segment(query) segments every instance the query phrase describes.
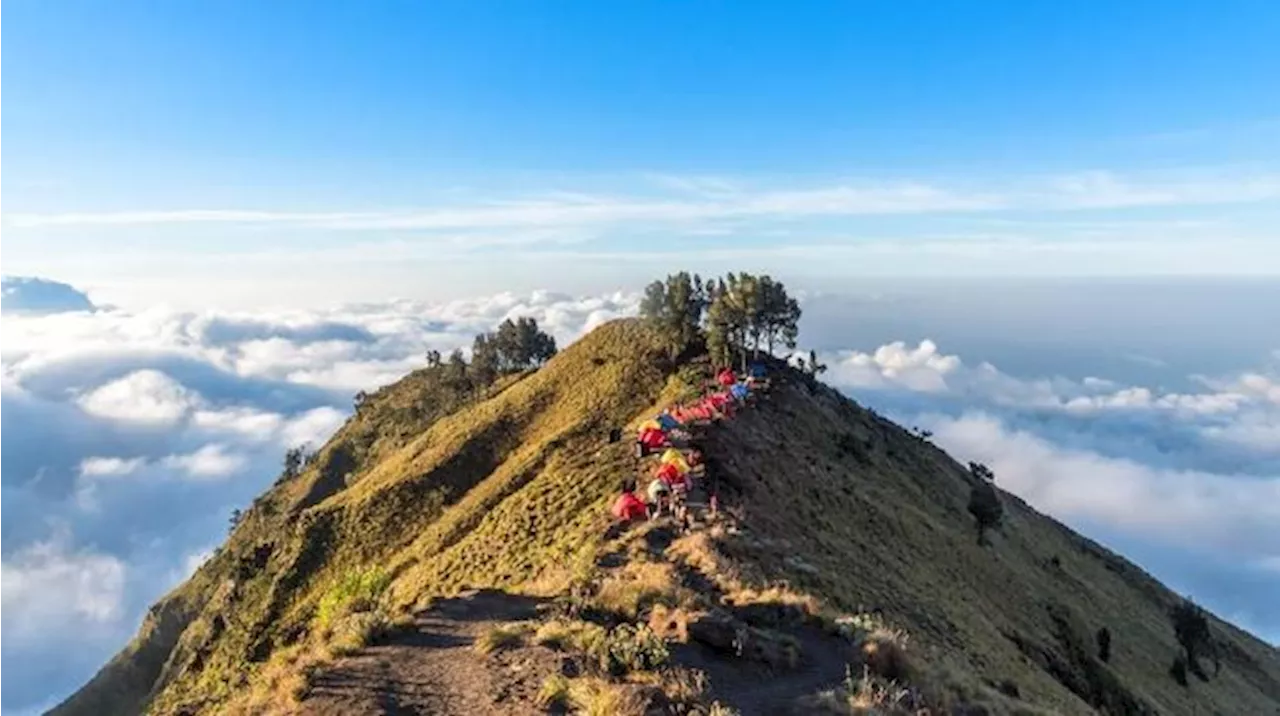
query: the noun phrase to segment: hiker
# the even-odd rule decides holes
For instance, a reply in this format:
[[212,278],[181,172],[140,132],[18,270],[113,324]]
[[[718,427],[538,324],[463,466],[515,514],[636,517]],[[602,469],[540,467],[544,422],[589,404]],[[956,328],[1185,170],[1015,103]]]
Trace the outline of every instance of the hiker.
[[670,507],[670,497],[671,491],[669,486],[662,479],[656,478],[650,482],[647,490],[648,502],[647,506],[649,519],[653,519],[660,515]]
[[682,470],[673,463],[663,463],[655,473],[655,478],[661,481],[671,490],[677,492],[686,492],[692,487],[688,471]]
[[628,522],[646,518],[648,513],[645,502],[634,494],[637,486],[635,478],[626,478],[622,485],[622,492],[615,501],[611,509],[612,515],[621,522]]
[[665,434],[658,428],[650,427],[641,430],[638,437],[637,444],[637,457],[643,457],[651,452],[655,452],[667,446],[668,442]]
[[732,408],[733,398],[728,392],[720,392],[709,395],[706,400],[714,411],[716,411],[721,417],[732,418]]
[[717,384],[726,388],[734,384],[737,380],[736,376],[731,368],[727,367],[721,370],[716,376],[715,380]]

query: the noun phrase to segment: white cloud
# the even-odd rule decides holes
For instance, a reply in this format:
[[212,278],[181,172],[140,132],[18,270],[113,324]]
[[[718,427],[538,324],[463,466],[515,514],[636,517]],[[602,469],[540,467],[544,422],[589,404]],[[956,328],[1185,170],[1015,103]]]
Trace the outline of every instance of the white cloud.
[[281,429],[281,442],[288,447],[303,445],[319,446],[346,420],[346,414],[331,407],[321,407],[306,412],[291,420]]
[[135,423],[162,425],[175,423],[199,403],[199,397],[162,372],[154,370],[139,370],[97,388],[81,397],[79,403],[85,411],[95,416]]
[[213,443],[203,446],[193,453],[166,457],[162,463],[167,467],[183,470],[192,478],[201,479],[219,479],[228,477],[240,470],[248,462],[244,455],[229,452],[226,446],[218,443]]
[[89,457],[80,462],[80,475],[87,477],[109,477],[129,475],[137,471],[145,462],[144,458],[123,459],[119,458]]
[[934,432],[936,442],[958,456],[987,463],[997,475],[997,483],[1047,513],[1066,519],[1082,518],[1190,547],[1209,548],[1260,559],[1280,559],[1280,491],[1280,479],[1260,479],[1181,470],[1158,470],[1127,459],[1110,458],[1086,451],[1062,448],[1027,432],[1008,430],[996,417],[975,412],[956,419],[937,416],[925,422]]
[[191,421],[193,426],[213,432],[231,433],[251,441],[266,441],[279,430],[284,422],[284,418],[279,414],[265,411],[250,407],[233,407],[219,410],[198,410],[192,414]]
[[0,569],[4,572],[1,586],[6,636],[24,638],[53,627],[65,627],[68,619],[81,623],[100,624],[121,619],[126,575],[126,566],[117,558],[88,550],[71,548],[69,534],[61,531],[51,539],[26,546],[4,562]]
[[316,212],[213,209],[154,211],[23,213],[5,216],[7,224],[19,228],[70,226],[133,226],[159,224],[248,224],[291,225],[338,230],[440,231],[593,226],[632,223],[683,223],[743,219],[792,219],[812,217],[1042,209],[1080,209],[1259,202],[1280,199],[1280,177],[1270,174],[1221,173],[1211,177],[1202,172],[1128,178],[1108,171],[1091,171],[1065,175],[1025,178],[978,187],[970,185],[946,186],[939,182],[865,180],[836,182],[823,185],[748,188],[747,183],[720,179],[662,177],[660,183],[675,194],[659,196],[639,195],[617,196],[568,191],[472,205],[426,207],[400,211],[358,211]]
[[[117,632],[97,636],[104,652],[119,645],[146,605],[196,566],[211,543],[222,539],[230,510],[243,507],[277,477],[285,448],[300,445],[319,446],[346,420],[354,391],[373,389],[423,365],[426,351],[469,347],[474,335],[509,317],[532,316],[563,345],[604,320],[636,312],[637,296],[621,294],[581,298],[549,292],[514,293],[436,304],[404,300],[291,311],[178,311],[162,307],[39,315],[5,312],[2,362],[6,424],[5,498],[6,502],[5,625],[32,623],[45,631],[41,644],[6,641],[6,667],[13,653],[71,668],[69,656],[50,645],[78,643],[85,619],[111,620]],[[71,523],[75,531],[49,541],[49,520]],[[35,593],[55,589],[60,598],[41,601]],[[90,672],[77,671],[68,680],[86,679]],[[77,670],[98,666],[95,655]],[[136,597],[122,604],[122,589]]]
[[926,338],[914,349],[907,348],[903,342],[896,342],[882,346],[872,353],[850,352],[838,356],[829,364],[830,376],[835,383],[861,388],[899,385],[909,389],[928,392],[940,392],[949,389],[945,378],[961,366],[959,357],[939,354],[936,344]]

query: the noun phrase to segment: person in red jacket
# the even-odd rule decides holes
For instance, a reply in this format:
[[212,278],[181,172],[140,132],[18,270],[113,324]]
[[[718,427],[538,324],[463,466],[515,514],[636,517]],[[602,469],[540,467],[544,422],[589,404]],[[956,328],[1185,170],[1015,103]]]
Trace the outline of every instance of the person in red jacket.
[[687,471],[683,470],[677,465],[673,463],[664,463],[659,467],[655,473],[655,477],[663,482],[673,491],[687,492],[691,487]]
[[623,481],[622,491],[611,508],[611,512],[615,519],[624,522],[628,522],[636,520],[642,520],[647,518],[647,511],[645,502],[635,495],[636,483],[635,478],[629,478]]
[[732,368],[726,367],[719,372],[716,376],[716,382],[721,386],[727,388],[738,382]]
[[652,452],[656,452],[669,444],[664,432],[657,428],[648,427],[640,431],[637,442],[637,457],[643,457]]

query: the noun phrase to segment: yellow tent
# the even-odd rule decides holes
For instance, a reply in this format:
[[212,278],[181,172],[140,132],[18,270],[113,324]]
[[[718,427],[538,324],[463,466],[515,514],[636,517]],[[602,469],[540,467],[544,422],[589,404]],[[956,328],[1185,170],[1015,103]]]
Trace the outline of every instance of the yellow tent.
[[648,429],[662,430],[661,426],[655,419],[651,419],[646,421],[640,425],[637,432],[642,432]]
[[681,452],[673,448],[669,448],[661,455],[661,464],[671,463],[683,474],[689,472],[690,466]]

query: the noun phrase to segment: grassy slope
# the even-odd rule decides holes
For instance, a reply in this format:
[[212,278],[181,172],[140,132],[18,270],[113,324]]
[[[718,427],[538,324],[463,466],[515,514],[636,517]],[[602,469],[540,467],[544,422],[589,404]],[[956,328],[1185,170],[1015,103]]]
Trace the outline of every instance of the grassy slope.
[[[1212,630],[1226,645],[1222,677],[1205,684],[1194,680],[1190,689],[1177,686],[1167,673],[1177,648],[1166,613],[1177,597],[1137,567],[1040,514],[1015,497],[1003,493],[1007,523],[988,548],[978,547],[967,505],[971,476],[944,452],[822,386],[811,391],[795,385],[715,434],[711,451],[742,490],[747,522],[773,548],[746,548],[745,559],[844,610],[881,609],[919,642],[946,655],[940,661],[994,680],[1012,679],[1027,700],[1065,712],[1091,712],[1089,707],[1017,648],[1015,639],[1052,656],[1082,690],[1103,692],[1116,687],[1164,713],[1271,713],[1280,702],[1280,652],[1216,619]],[[1113,634],[1112,659],[1105,666],[1093,659],[1095,630],[1105,625]],[[1084,658],[1071,659],[1072,639],[1083,647]]]
[[[135,641],[56,713],[65,714],[135,713],[146,702],[156,714],[216,704],[238,689],[270,653],[304,634],[319,597],[331,582],[358,565],[387,564],[395,576],[391,599],[403,607],[464,586],[525,587],[545,579],[601,539],[606,507],[620,477],[634,471],[628,443],[606,443],[608,428],[634,422],[688,386],[665,371],[651,335],[635,321],[616,321],[593,332],[535,373],[506,381],[475,399],[440,399],[420,373],[374,394],[301,475],[282,482],[258,500],[217,556],[154,609]],[[846,610],[878,606],[956,669],[1017,682],[1025,698],[1069,712],[1088,711],[1084,702],[1021,654],[1011,636],[1043,660],[1064,662],[1068,678],[1085,667],[1067,657],[1073,633],[1091,647],[1093,630],[1105,623],[1114,634],[1111,672],[1126,691],[1166,713],[1207,713],[1212,703],[1231,713],[1263,712],[1268,699],[1280,699],[1280,659],[1274,650],[1219,622],[1214,631],[1231,642],[1222,678],[1184,691],[1165,674],[1175,647],[1163,610],[1174,596],[1132,566],[1006,496],[1007,527],[990,549],[977,548],[967,511],[968,474],[945,454],[827,390],[793,385],[713,434],[710,448],[757,538],[720,545],[762,578],[784,579]]]

